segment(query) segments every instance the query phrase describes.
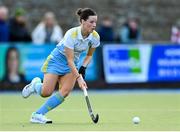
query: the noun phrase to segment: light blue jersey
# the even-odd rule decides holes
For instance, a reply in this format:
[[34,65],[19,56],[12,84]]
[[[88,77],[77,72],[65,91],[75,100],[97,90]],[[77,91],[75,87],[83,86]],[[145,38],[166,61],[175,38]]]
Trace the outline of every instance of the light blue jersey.
[[45,62],[42,68],[42,72],[49,73],[51,73],[59,75],[63,75],[70,72],[70,69],[68,65],[67,60],[65,56],[65,47],[69,48],[74,50],[74,62],[76,66],[77,67],[79,60],[80,54],[85,51],[90,47],[95,48],[99,46],[100,44],[100,38],[97,32],[95,31],[92,32],[88,37],[84,39],[82,36],[81,31],[81,27],[79,26],[80,27],[75,27],[67,31],[63,38],[58,44],[56,47],[51,53]]
[[75,61],[79,60],[80,55],[82,52],[87,50],[90,46],[94,48],[98,47],[100,44],[100,38],[97,32],[95,31],[92,32],[87,38],[83,39],[81,32],[81,27],[79,26],[80,27],[76,27],[71,29],[67,31],[64,37],[59,43],[57,46],[57,48],[60,52],[61,53],[64,55],[65,55],[64,51],[64,47],[67,47],[71,49],[75,49],[74,50]]

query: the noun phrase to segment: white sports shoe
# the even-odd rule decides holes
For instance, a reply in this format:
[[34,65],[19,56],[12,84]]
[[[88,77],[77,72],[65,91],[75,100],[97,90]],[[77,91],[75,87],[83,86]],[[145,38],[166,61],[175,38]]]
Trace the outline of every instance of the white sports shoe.
[[22,96],[25,98],[29,97],[32,93],[35,93],[35,90],[34,85],[39,82],[40,83],[41,83],[41,79],[39,77],[35,77],[31,82],[31,83],[25,86],[22,91]]
[[52,123],[52,120],[46,118],[44,115],[35,113],[34,111],[31,116],[30,122],[32,123],[36,123],[43,124]]

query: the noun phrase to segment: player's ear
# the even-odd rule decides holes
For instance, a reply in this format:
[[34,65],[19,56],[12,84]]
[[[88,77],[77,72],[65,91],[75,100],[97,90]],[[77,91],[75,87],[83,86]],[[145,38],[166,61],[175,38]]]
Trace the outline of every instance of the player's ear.
[[81,21],[82,25],[83,24],[86,22],[83,18]]

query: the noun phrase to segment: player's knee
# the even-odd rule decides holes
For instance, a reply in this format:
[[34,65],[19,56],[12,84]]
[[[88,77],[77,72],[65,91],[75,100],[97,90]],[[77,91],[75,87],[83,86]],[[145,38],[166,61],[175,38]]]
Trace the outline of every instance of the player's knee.
[[68,90],[63,90],[61,91],[60,91],[63,97],[67,97],[69,95],[70,91]]
[[47,97],[51,96],[52,92],[48,91],[43,91],[42,89],[41,96],[43,97]]

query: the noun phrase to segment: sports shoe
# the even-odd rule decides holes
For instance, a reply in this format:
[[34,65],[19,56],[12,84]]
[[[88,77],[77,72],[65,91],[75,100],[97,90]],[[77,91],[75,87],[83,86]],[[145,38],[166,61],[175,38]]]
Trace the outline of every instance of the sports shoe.
[[41,83],[41,79],[39,77],[35,77],[31,82],[31,83],[25,86],[22,91],[22,96],[25,98],[29,97],[32,93],[35,93],[35,88],[34,87],[36,83]]
[[52,120],[46,118],[44,115],[33,112],[31,116],[30,122],[32,123],[36,123],[43,124],[52,123]]

